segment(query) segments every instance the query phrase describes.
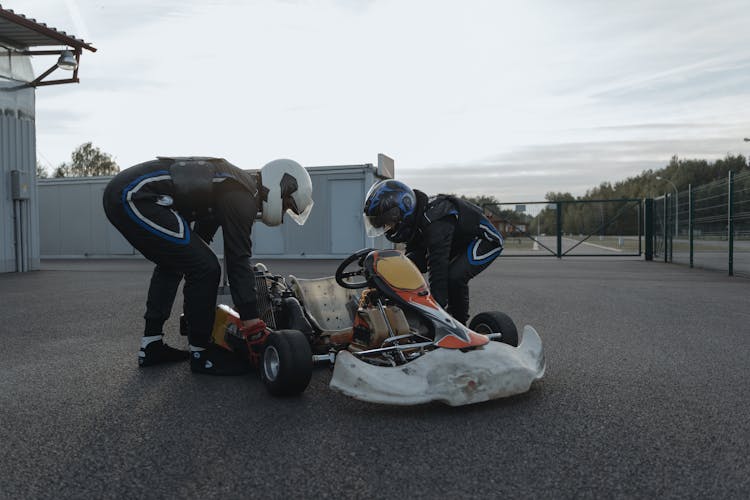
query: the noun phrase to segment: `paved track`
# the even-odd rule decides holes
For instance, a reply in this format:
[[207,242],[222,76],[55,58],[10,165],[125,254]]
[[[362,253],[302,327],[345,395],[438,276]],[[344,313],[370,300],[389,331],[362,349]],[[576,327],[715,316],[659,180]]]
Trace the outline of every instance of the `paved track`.
[[[495,498],[750,498],[750,362],[750,280],[729,278],[719,273],[635,260],[502,258],[475,280],[472,289],[472,310],[503,308],[520,324],[533,324],[544,340],[548,363],[547,375],[526,395],[457,409],[438,404],[401,408],[367,404],[330,392],[328,368],[317,369],[307,393],[296,399],[272,399],[255,376],[220,378],[192,375],[185,365],[139,369],[135,360],[149,268],[140,261],[45,262],[42,272],[0,275],[0,328],[3,343],[0,385],[0,498]],[[333,273],[336,262],[271,261],[271,269],[308,278]],[[184,345],[174,320],[169,320],[169,341]]]

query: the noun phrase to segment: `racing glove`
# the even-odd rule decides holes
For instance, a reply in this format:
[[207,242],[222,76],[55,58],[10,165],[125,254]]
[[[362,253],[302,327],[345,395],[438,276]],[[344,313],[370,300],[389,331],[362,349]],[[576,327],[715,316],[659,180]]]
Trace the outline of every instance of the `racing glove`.
[[258,321],[254,323],[250,326],[242,326],[239,330],[242,336],[250,341],[259,339],[266,334],[267,329],[267,325],[263,320],[259,319]]

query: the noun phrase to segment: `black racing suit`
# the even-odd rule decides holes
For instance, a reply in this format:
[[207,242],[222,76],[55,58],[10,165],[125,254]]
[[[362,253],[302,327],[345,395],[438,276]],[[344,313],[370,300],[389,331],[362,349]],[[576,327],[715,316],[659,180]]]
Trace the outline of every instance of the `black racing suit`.
[[208,345],[214,319],[216,296],[221,274],[221,267],[215,254],[208,246],[218,228],[223,227],[224,251],[233,302],[242,319],[258,318],[258,313],[254,274],[250,263],[252,226],[259,207],[257,178],[223,159],[205,158],[160,158],[137,165],[119,173],[106,187],[103,198],[104,210],[109,220],[138,251],[156,264],[151,279],[144,318],[146,322],[145,335],[160,335],[165,322],[169,317],[180,281],[184,277],[184,312],[190,326],[189,341],[192,346],[204,347]]
[[459,198],[448,195],[439,195],[430,199],[420,191],[414,190],[417,197],[416,232],[406,246],[407,256],[424,272],[428,272],[431,292],[437,302],[443,307],[456,319],[465,324],[469,316],[469,293],[468,282],[487,267],[503,251],[503,239],[501,234],[485,217],[480,208]]

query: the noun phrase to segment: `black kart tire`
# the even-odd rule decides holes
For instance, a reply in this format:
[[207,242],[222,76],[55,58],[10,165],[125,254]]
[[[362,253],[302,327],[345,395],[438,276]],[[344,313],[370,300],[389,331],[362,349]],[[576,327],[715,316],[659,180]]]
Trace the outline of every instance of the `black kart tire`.
[[497,311],[479,313],[473,318],[469,324],[470,329],[480,334],[501,333],[502,335],[498,341],[512,346],[517,347],[519,341],[517,327],[511,318],[505,313]]
[[309,384],[312,374],[312,353],[308,339],[302,332],[295,330],[278,330],[270,333],[264,345],[259,368],[261,378],[270,394],[277,396],[292,396],[302,393]]

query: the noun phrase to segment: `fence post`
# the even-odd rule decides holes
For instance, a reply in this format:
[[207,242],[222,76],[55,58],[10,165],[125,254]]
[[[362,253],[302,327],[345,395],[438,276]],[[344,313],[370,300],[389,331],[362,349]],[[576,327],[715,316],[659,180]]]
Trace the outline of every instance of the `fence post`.
[[694,267],[694,203],[692,186],[689,183],[688,188],[688,195],[689,199],[688,206],[688,225],[689,247],[689,267],[692,268]]
[[557,215],[556,213],[557,233],[557,258],[562,258],[562,204],[559,200],[556,204],[556,209]]
[[643,233],[643,201],[638,203],[637,209],[638,231],[638,256],[640,257],[643,253],[642,241]]
[[[669,241],[669,262],[672,263],[673,261],[673,248],[674,238],[677,232],[677,227],[675,223],[674,230],[672,230],[671,218],[677,221],[677,196],[675,196],[675,202],[669,204],[670,218]],[[672,207],[674,206],[674,212]],[[671,193],[670,196],[671,199]]]
[[728,230],[728,272],[729,276],[733,276],[733,257],[734,235],[733,221],[734,217],[733,208],[733,171],[728,171],[728,225],[727,223]]
[[664,261],[665,263],[669,262],[669,205],[669,195],[664,192]]
[[654,200],[648,197],[645,201],[644,227],[645,233],[644,240],[645,238],[645,261],[653,261],[653,240],[654,236],[653,231],[653,204]]

